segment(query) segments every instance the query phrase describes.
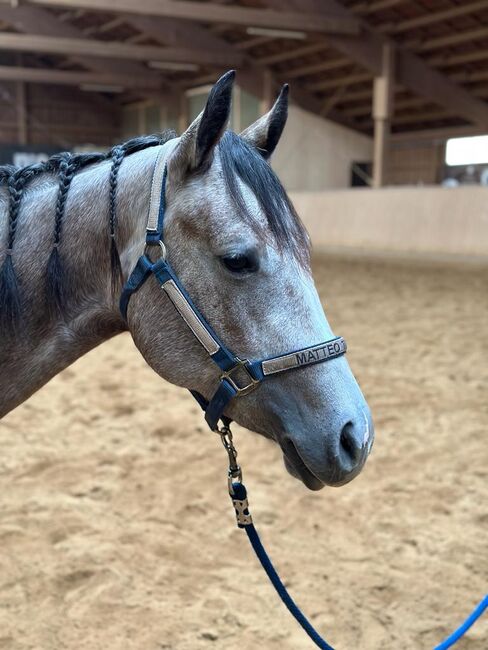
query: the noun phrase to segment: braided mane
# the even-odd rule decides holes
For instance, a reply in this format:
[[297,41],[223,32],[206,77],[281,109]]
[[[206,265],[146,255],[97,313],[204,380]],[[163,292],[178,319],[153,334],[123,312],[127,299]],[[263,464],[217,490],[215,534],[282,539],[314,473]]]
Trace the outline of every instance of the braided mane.
[[122,277],[119,255],[116,242],[116,230],[117,226],[116,203],[118,172],[125,156],[150,147],[163,144],[177,135],[174,131],[168,130],[163,133],[133,138],[120,145],[116,145],[106,153],[90,153],[72,154],[67,152],[56,154],[45,161],[19,168],[9,164],[0,166],[0,186],[7,187],[9,204],[6,255],[0,270],[0,328],[4,327],[12,333],[19,324],[21,313],[21,298],[20,289],[12,259],[21,202],[24,191],[31,181],[42,174],[58,174],[58,192],[56,201],[53,234],[53,245],[48,264],[46,282],[46,297],[52,311],[60,314],[66,297],[62,257],[59,251],[63,232],[63,221],[67,197],[72,180],[77,172],[91,165],[108,160],[112,161],[109,183],[109,222],[107,226],[107,234],[110,241],[110,254],[112,274],[112,285],[114,292],[119,285]]

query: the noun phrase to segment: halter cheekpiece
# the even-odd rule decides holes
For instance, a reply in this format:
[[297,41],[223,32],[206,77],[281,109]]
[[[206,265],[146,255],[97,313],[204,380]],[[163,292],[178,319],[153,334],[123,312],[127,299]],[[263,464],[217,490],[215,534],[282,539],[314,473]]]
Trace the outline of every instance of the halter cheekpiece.
[[209,401],[196,391],[190,391],[205,412],[205,419],[212,430],[217,430],[219,419],[227,427],[231,420],[224,414],[227,406],[232,399],[249,393],[268,377],[288,370],[323,362],[339,357],[346,352],[346,341],[341,337],[336,337],[305,348],[269,358],[258,360],[242,359],[229,350],[221,341],[213,328],[205,319],[193,302],[167,260],[163,234],[164,219],[166,202],[167,159],[179,140],[174,138],[161,146],[155,165],[152,181],[149,211],[146,232],[146,248],[160,246],[162,255],[154,263],[146,252],[140,257],[121,294],[120,309],[125,320],[127,316],[127,311],[130,298],[152,274],[155,277],[192,333],[221,371],[220,380],[216,391]]

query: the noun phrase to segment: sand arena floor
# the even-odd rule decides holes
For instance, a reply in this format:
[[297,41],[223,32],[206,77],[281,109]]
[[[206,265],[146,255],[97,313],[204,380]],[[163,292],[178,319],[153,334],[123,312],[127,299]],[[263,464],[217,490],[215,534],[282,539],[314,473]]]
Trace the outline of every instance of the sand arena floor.
[[[225,488],[225,457],[219,442],[207,431],[190,396],[155,377],[125,334],[99,348],[68,369],[0,424],[0,644],[1,650],[162,650],[239,649],[304,650],[313,647],[276,598],[250,551],[244,533],[236,529]],[[488,583],[488,299],[487,270],[315,258],[317,282],[334,329],[348,339],[350,362],[371,404],[377,428],[375,449],[362,475],[346,487],[311,493],[286,473],[277,446],[239,428],[236,435],[257,527],[294,596],[337,650],[430,649],[462,620],[486,591]],[[456,648],[462,650],[488,649],[487,615]],[[144,400],[158,405],[152,413],[143,408]]]

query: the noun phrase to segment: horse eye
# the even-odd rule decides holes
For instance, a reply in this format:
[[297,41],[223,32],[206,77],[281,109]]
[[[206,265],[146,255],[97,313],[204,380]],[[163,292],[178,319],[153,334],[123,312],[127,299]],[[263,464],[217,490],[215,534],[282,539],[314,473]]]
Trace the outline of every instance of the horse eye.
[[253,254],[235,254],[234,255],[224,256],[220,258],[220,261],[227,270],[235,274],[241,274],[254,272],[258,270],[258,260]]

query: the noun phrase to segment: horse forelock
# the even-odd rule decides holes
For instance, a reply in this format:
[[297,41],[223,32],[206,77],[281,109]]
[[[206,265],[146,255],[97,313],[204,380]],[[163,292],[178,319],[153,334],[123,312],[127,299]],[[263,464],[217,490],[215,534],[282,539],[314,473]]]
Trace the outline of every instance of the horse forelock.
[[242,191],[242,185],[246,186],[253,194],[265,218],[267,227],[279,247],[292,253],[302,267],[308,268],[310,261],[310,242],[308,234],[283,186],[269,164],[256,149],[249,145],[235,133],[227,131],[220,140],[218,149],[222,173],[227,191],[234,208],[253,225],[257,225],[254,215],[255,213],[246,202],[246,193]]

